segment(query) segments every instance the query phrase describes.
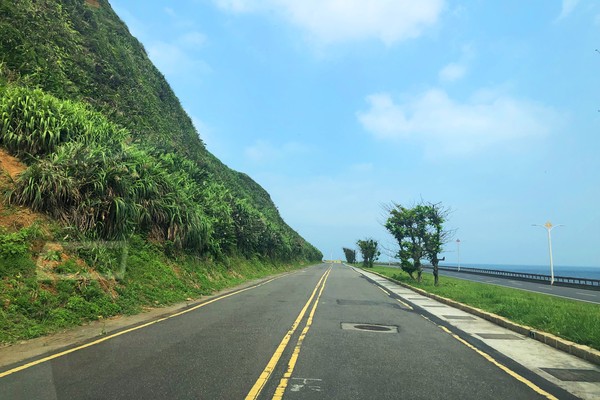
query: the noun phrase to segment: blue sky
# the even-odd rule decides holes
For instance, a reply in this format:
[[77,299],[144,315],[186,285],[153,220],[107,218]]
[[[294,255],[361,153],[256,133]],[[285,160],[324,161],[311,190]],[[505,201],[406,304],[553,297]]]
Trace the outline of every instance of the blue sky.
[[[393,248],[393,241],[380,224],[385,220],[381,205],[392,201],[409,205],[421,199],[442,203],[453,210],[447,227],[457,229],[462,263],[544,264],[548,262],[546,233],[531,224],[565,224],[553,231],[554,264],[600,266],[600,134],[600,52],[600,3],[592,0],[472,1],[428,0],[210,0],[146,1],[111,0],[111,5],[145,47],[151,59],[165,75],[210,151],[232,168],[247,173],[269,192],[285,220],[328,257],[342,258],[342,246],[353,247],[356,240],[367,237],[378,239],[386,248]],[[449,262],[456,259],[456,243],[450,243],[445,254]]]

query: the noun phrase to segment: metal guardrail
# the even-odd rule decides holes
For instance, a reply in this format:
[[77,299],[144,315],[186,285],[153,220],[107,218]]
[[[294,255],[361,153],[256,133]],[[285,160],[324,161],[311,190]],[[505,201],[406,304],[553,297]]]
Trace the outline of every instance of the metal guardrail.
[[[548,275],[497,270],[479,268],[461,267],[459,272],[458,267],[444,266],[439,266],[440,270],[483,275],[488,275],[542,283],[550,284],[551,277]],[[576,287],[596,290],[600,290],[600,279],[582,278],[575,277],[555,276],[554,279],[554,285]],[[429,269],[433,267],[425,267]]]
[[[501,270],[496,270],[484,268],[460,267],[460,271],[456,266],[439,266],[439,269],[448,271],[500,277],[546,284],[550,284],[551,279],[550,275],[517,272]],[[595,290],[600,290],[600,279],[558,276],[554,276],[554,285],[559,286],[564,286],[581,288]],[[399,263],[394,262],[392,263],[378,263],[375,265],[400,267]],[[423,268],[430,270],[434,267],[430,265],[423,265]]]

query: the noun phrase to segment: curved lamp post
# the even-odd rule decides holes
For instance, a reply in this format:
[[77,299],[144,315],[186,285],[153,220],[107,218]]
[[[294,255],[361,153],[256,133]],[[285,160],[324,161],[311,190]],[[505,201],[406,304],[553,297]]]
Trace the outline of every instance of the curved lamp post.
[[547,221],[544,225],[534,224],[531,225],[533,226],[537,226],[543,228],[547,230],[548,242],[549,249],[550,265],[551,279],[550,284],[553,285],[554,283],[553,259],[552,252],[551,231],[555,228],[561,226],[565,226],[561,224],[557,225],[553,225],[550,221]]
[[460,239],[457,239],[456,242],[457,246],[457,250],[458,268],[458,272],[460,272]]

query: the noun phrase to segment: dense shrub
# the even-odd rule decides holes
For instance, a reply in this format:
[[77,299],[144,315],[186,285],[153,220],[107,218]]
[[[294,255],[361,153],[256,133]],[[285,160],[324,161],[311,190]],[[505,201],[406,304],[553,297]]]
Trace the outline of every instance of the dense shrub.
[[[268,217],[260,211],[246,198],[238,198],[195,163],[175,153],[160,154],[156,149],[130,142],[130,132],[110,122],[101,115],[78,103],[60,100],[38,89],[31,90],[9,86],[0,99],[0,109],[5,117],[1,125],[0,142],[16,154],[27,155],[31,165],[17,178],[15,188],[9,195],[9,201],[14,204],[30,206],[33,210],[46,213],[94,239],[123,240],[137,232],[180,249],[216,256],[239,254],[249,258],[256,256],[287,261],[298,259],[320,260],[320,253],[304,241],[279,218]],[[20,122],[26,115],[28,124]]]

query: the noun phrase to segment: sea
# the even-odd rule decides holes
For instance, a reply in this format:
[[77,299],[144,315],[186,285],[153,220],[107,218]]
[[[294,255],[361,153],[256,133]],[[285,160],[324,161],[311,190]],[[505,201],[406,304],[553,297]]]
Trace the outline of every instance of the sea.
[[[532,273],[546,275],[550,275],[550,269],[549,265],[519,265],[497,264],[487,264],[465,263],[461,263],[461,267],[477,268],[508,271],[513,272]],[[554,265],[554,275],[557,276],[581,278],[594,279],[600,279],[600,266],[596,267],[588,266],[574,266]],[[456,267],[457,263],[445,263],[441,262],[439,266],[449,266]]]

